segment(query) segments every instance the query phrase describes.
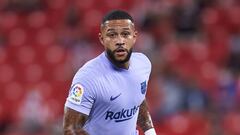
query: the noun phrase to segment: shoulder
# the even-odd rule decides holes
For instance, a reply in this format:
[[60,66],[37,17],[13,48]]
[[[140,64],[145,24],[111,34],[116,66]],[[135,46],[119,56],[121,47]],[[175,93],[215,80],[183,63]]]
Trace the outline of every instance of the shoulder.
[[91,60],[86,63],[80,68],[79,69],[74,76],[72,83],[72,85],[79,83],[80,83],[86,87],[92,87],[93,85],[96,81],[99,76],[101,76],[101,72],[98,72],[103,70],[103,64],[101,59],[100,56],[97,57]]
[[135,63],[140,64],[148,67],[151,68],[151,62],[148,57],[144,54],[139,52],[133,52],[132,57],[134,62],[137,62]]

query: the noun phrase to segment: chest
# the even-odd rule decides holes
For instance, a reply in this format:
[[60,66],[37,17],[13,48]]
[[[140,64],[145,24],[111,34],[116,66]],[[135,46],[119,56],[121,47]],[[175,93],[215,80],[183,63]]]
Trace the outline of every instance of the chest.
[[141,104],[145,97],[147,86],[147,78],[143,75],[138,74],[134,73],[128,74],[130,73],[115,73],[113,74],[105,75],[100,83],[99,88],[99,94],[97,100],[97,102],[104,103],[107,107],[112,108],[130,108],[134,106],[138,106]]

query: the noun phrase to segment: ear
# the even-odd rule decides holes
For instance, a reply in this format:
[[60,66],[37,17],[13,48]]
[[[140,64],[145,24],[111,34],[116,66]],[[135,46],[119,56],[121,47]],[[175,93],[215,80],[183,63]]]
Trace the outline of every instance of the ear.
[[99,38],[99,40],[103,46],[104,44],[103,37],[101,33],[98,34]]
[[136,31],[134,31],[133,38],[134,39],[133,41],[135,44],[138,34],[138,32]]

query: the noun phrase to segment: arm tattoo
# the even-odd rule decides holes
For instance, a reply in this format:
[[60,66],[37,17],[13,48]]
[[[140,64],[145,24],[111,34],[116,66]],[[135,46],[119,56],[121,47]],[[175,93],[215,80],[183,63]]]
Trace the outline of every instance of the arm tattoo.
[[141,103],[140,107],[137,123],[139,127],[140,125],[140,127],[144,132],[148,130],[149,129],[153,128],[153,125],[150,114],[148,110],[148,108],[146,100],[144,100],[142,104]]
[[63,128],[64,134],[65,135],[88,135],[88,133],[87,132],[82,129],[84,128],[82,128],[88,117],[87,115],[81,113],[67,107],[64,110]]

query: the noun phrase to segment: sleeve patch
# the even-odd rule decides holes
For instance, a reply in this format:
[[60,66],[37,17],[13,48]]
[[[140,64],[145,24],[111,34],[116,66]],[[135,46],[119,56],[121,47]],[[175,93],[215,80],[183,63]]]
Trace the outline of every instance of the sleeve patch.
[[79,84],[76,84],[72,86],[70,92],[69,97],[66,99],[72,103],[80,105],[84,91],[84,90],[83,86]]

